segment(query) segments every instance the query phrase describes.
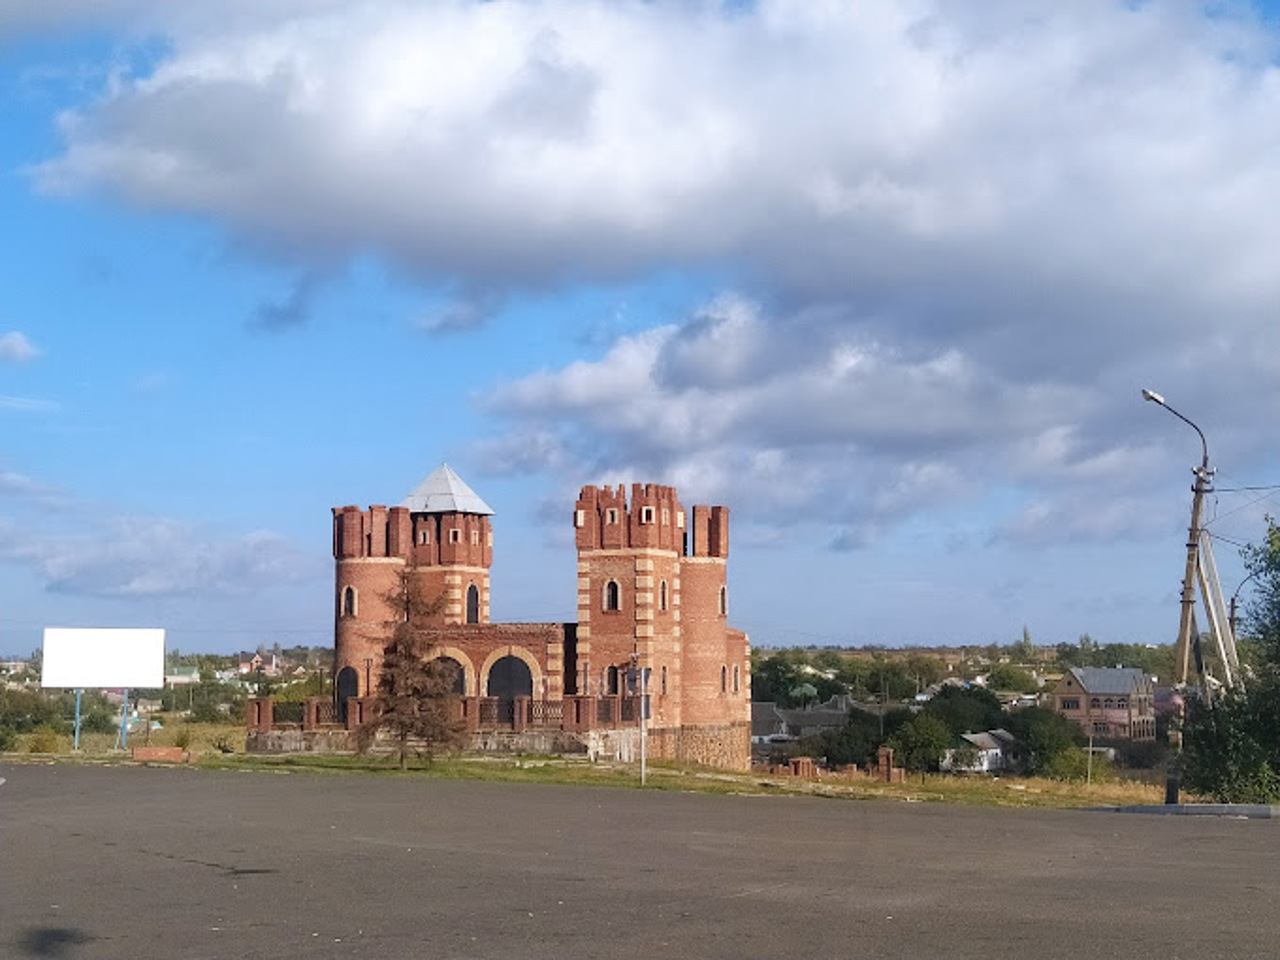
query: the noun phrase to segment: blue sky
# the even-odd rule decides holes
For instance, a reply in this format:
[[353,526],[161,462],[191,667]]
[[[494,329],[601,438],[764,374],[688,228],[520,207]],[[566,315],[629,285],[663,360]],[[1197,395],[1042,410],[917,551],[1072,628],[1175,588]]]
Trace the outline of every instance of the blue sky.
[[1280,219],[1280,37],[1273,4],[946,2],[572,3],[249,0],[181,4],[5,0],[0,22],[0,512],[0,652],[34,650],[44,626],[165,626],[171,648],[214,651],[332,641],[331,506],[395,502],[446,460],[497,510],[492,615],[499,620],[571,620],[576,607],[569,511],[583,483],[673,482],[685,501],[732,508],[731,617],[758,645],[1012,642],[1027,625],[1034,640],[1169,641],[1174,636],[1196,435],[1138,394],[1149,385],[1206,430],[1221,489],[1208,506],[1227,592],[1242,578],[1234,544],[1257,537],[1276,502],[1280,477],[1274,427],[1280,392]]

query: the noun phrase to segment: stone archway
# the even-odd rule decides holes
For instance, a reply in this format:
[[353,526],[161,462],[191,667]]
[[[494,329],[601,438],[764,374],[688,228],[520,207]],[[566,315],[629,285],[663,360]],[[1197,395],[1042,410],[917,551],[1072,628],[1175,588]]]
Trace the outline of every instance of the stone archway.
[[450,645],[437,645],[430,648],[427,653],[428,659],[447,658],[458,664],[463,676],[463,683],[461,689],[454,689],[457,694],[464,696],[475,696],[481,694],[473,662],[461,648]]
[[521,697],[531,697],[533,692],[533,675],[527,663],[517,656],[509,655],[498,658],[489,669],[486,688],[487,696],[498,699],[498,721],[507,725],[515,722],[515,699]]

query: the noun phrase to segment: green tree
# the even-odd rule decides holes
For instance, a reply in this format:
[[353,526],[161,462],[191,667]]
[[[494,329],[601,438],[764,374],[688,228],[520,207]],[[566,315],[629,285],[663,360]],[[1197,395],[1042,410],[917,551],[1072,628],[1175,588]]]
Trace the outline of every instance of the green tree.
[[924,707],[924,713],[937,718],[945,724],[953,737],[965,733],[981,732],[1001,726],[1005,715],[998,698],[988,690],[978,687],[966,688],[948,685],[943,687]]
[[1021,664],[1031,663],[1034,658],[1035,650],[1028,627],[1024,626],[1021,639],[1013,644],[1010,649],[1010,655],[1014,662]]
[[886,711],[883,721],[883,734],[881,719],[878,715],[859,709],[853,709],[844,726],[835,730],[829,730],[801,742],[801,749],[807,754],[823,757],[833,766],[856,764],[865,768],[873,764],[878,748],[891,736],[911,719],[911,713],[904,709]]
[[998,664],[990,670],[987,680],[988,687],[994,690],[1009,692],[1028,693],[1034,692],[1039,688],[1036,682],[1029,672],[1021,667],[1010,664]]
[[804,679],[800,669],[801,664],[796,651],[779,651],[766,656],[757,651],[752,652],[752,699],[758,702],[773,702],[782,707],[793,706],[790,691],[799,685]]
[[1273,518],[1267,517],[1267,531],[1262,543],[1248,546],[1241,553],[1256,586],[1246,611],[1243,630],[1259,642],[1261,654],[1251,679],[1210,702],[1194,699],[1188,704],[1183,730],[1183,778],[1188,788],[1223,802],[1275,803],[1280,800],[1280,532]]
[[897,758],[907,770],[922,772],[931,769],[936,769],[943,754],[950,744],[952,737],[949,728],[936,717],[922,713],[899,729],[888,742],[895,752]]
[[442,599],[426,599],[410,573],[403,571],[396,587],[385,598],[395,618],[384,625],[388,633],[371,716],[357,731],[357,743],[361,750],[367,750],[381,733],[388,735],[396,745],[400,770],[405,770],[410,749],[431,760],[436,750],[456,748],[463,741],[463,725],[456,717],[454,687],[456,676],[453,668],[440,658],[430,656],[419,624],[438,611]]
[[1057,756],[1065,751],[1085,744],[1087,739],[1079,726],[1051,709],[1042,707],[1030,707],[1010,712],[1005,723],[1006,728],[1021,743],[1023,755],[1023,765],[1029,773],[1048,774]]

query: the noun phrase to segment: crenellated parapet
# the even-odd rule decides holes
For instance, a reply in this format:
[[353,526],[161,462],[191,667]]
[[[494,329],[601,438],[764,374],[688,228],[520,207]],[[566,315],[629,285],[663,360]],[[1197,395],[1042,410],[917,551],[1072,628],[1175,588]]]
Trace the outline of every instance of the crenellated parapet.
[[489,568],[492,562],[493,534],[489,516],[457,512],[441,513],[414,513],[402,506],[374,505],[365,510],[355,506],[333,508],[333,551],[336,560],[373,559],[398,559],[414,566],[456,565]]
[[686,518],[674,487],[664,485],[632,483],[629,504],[625,486],[583,487],[575,506],[575,541],[578,551],[646,549],[683,553]]

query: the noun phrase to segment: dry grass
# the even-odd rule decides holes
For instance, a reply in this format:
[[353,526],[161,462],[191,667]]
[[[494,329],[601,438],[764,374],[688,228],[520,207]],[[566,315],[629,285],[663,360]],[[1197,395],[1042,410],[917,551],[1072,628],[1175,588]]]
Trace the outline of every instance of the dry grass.
[[[646,787],[650,789],[746,794],[802,795],[849,799],[874,799],[1010,807],[1050,807],[1061,808],[1158,804],[1163,801],[1163,787],[1125,780],[1089,784],[1033,778],[1001,778],[912,775],[905,784],[887,784],[865,777],[826,773],[813,780],[762,773],[728,773],[658,761],[649,764]],[[192,762],[204,767],[330,773],[424,776],[512,782],[572,784],[638,788],[638,765],[607,762],[592,763],[583,758],[492,755],[436,758],[433,762],[419,761],[401,775],[394,757],[349,755],[301,754],[270,756],[244,754],[245,730],[242,724],[200,724],[159,716],[163,727],[150,733],[131,731],[128,745],[183,746],[191,752]],[[80,752],[72,753],[70,736],[51,737],[37,733],[20,735],[10,759],[22,754],[92,762],[128,760],[128,754],[118,748],[118,734],[82,734]]]
[[[156,715],[155,719],[161,722],[161,729],[148,732],[135,728],[128,735],[128,746],[179,746],[185,736],[193,761],[206,757],[223,755],[223,746],[233,753],[243,754],[245,746],[245,726],[240,723],[187,723],[180,718]],[[49,736],[45,730],[17,735],[13,753],[22,754],[34,753],[86,759],[124,759],[128,755],[119,748],[119,733],[81,733],[79,751],[74,753],[72,735]]]

